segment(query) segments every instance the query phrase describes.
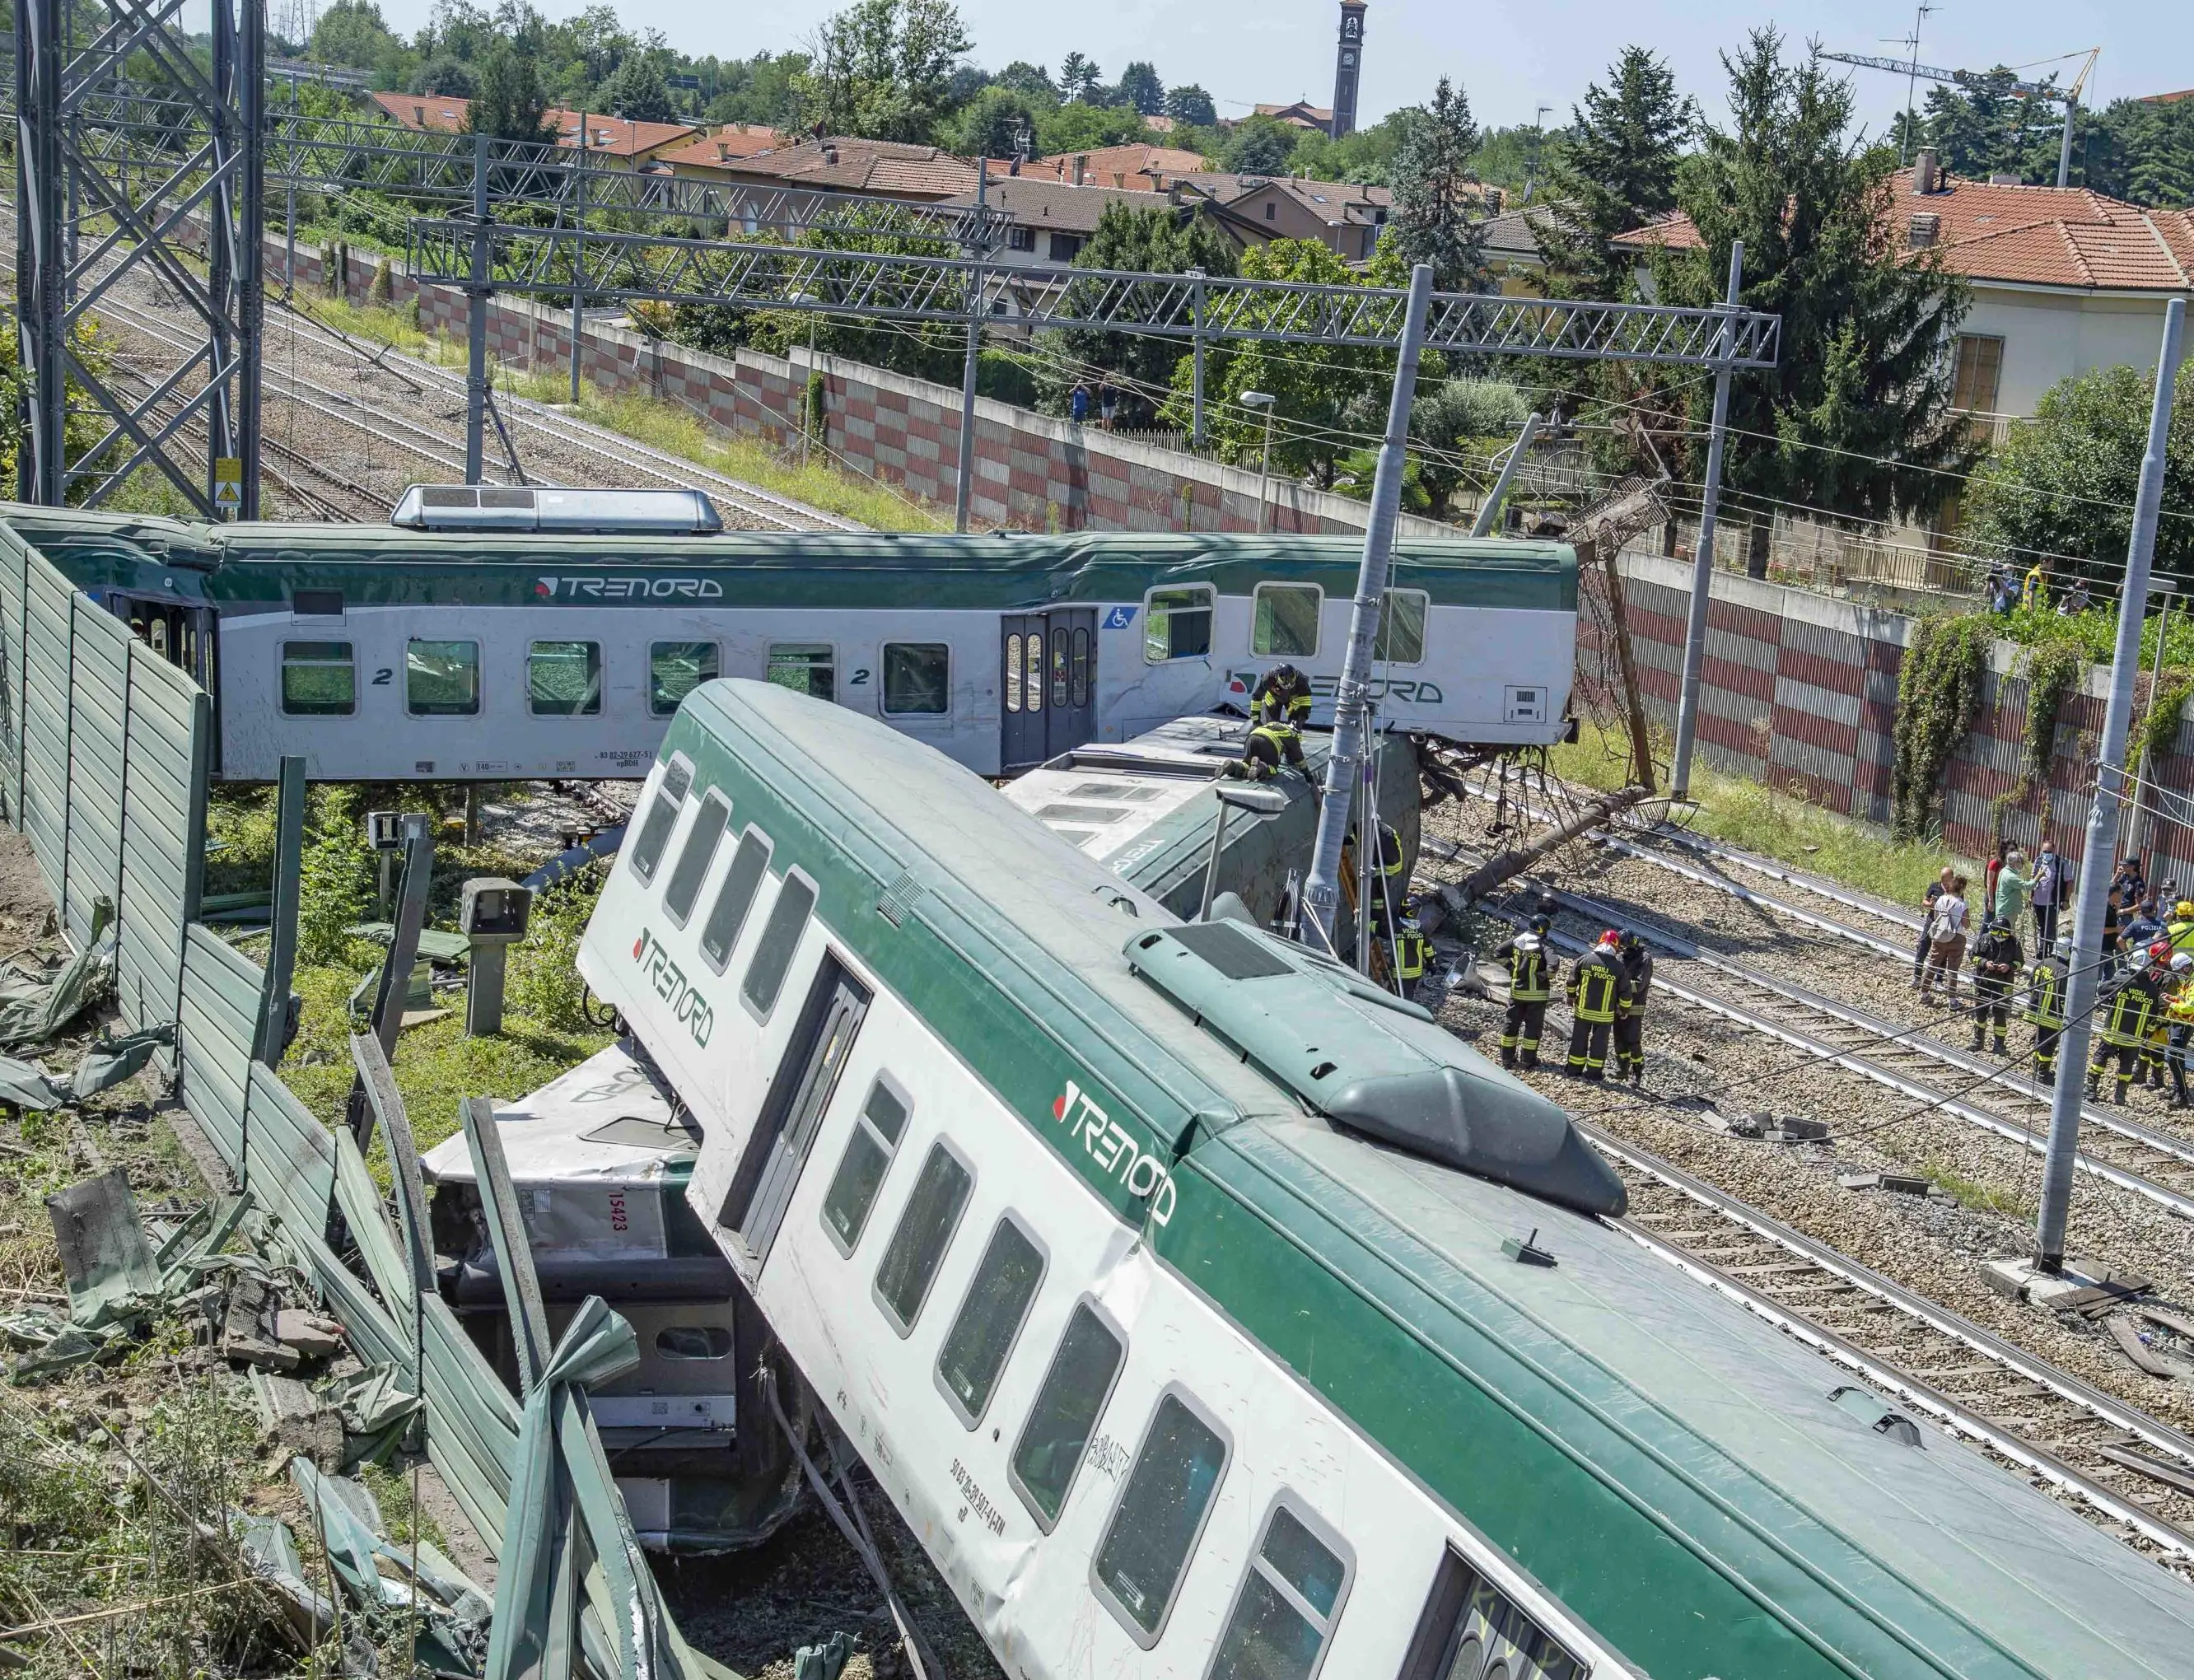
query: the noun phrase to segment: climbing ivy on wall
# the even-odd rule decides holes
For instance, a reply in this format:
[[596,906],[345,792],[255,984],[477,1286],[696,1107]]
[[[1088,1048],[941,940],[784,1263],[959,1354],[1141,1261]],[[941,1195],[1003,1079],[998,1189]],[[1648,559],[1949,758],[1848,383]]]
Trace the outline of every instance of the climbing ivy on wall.
[[2086,662],[2084,653],[2068,641],[2059,641],[2036,647],[2028,674],[2028,694],[2025,725],[2025,772],[2022,778],[2021,798],[2030,786],[2048,784],[2056,731],[2067,699],[2077,691]]
[[1983,691],[1990,635],[1987,619],[1980,614],[1931,616],[1919,621],[1899,674],[1898,715],[1893,727],[1891,795],[1892,837],[1902,841],[1924,838],[1933,830],[1944,770],[1977,715]]
[[2151,704],[2134,731],[2133,745],[2135,763],[2152,764],[2172,751],[2175,743],[2181,710],[2190,698],[2194,698],[2194,675],[2182,669],[2173,669],[2158,674],[2151,690]]

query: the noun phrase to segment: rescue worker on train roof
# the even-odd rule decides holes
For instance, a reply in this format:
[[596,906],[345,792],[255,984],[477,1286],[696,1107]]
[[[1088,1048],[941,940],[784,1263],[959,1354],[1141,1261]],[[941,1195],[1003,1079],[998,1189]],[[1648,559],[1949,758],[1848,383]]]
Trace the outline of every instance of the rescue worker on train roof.
[[1979,1052],[1992,1029],[1994,1052],[2000,1057],[2007,1053],[2007,1032],[2012,996],[2025,964],[2024,949],[2009,923],[2001,917],[1990,917],[1971,954],[1974,978],[1974,998],[1971,1049]]
[[2092,1100],[2097,1098],[2103,1071],[2114,1055],[2118,1060],[2114,1100],[2122,1106],[2150,1033],[2164,1012],[2163,990],[2171,950],[2168,944],[2160,941],[2151,947],[2145,960],[2109,978],[2103,986],[2098,1006],[2102,1012],[2103,1028],[2087,1074],[2087,1096]]
[[1284,765],[1307,773],[1300,732],[1309,714],[1311,703],[1310,683],[1291,665],[1284,663],[1267,672],[1253,690],[1249,703],[1252,726],[1245,740],[1242,759],[1227,765],[1229,777],[1259,781],[1272,779]]
[[1534,914],[1526,926],[1492,952],[1493,960],[1504,966],[1508,978],[1509,1001],[1500,1043],[1500,1060],[1504,1068],[1536,1069],[1546,1012],[1560,965],[1545,947],[1551,924],[1548,915]]
[[1618,955],[1625,967],[1627,985],[1619,1004],[1613,1036],[1618,1075],[1634,1084],[1642,1084],[1645,1061],[1643,1046],[1645,1015],[1652,978],[1654,960],[1640,937],[1634,931],[1624,930],[1618,942]]
[[1603,1081],[1613,1026],[1629,986],[1628,971],[1619,953],[1621,934],[1612,930],[1604,932],[1591,951],[1578,960],[1571,972],[1565,990],[1573,1014],[1573,1028],[1565,1069],[1567,1075],[1596,1082]]
[[1284,662],[1267,672],[1259,679],[1249,697],[1249,710],[1253,722],[1285,722],[1300,728],[1307,723],[1312,705],[1310,680],[1291,664]]
[[2025,1017],[2034,1029],[2032,1052],[2036,1081],[2044,1086],[2053,1086],[2057,1069],[2059,1041],[2065,1023],[2065,1006],[2072,943],[2068,936],[2042,947],[2028,976],[2028,1006]]

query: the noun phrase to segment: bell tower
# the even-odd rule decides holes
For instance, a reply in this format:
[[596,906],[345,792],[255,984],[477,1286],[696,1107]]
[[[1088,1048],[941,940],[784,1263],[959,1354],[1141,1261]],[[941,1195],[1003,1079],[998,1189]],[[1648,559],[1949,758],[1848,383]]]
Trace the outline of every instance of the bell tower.
[[1356,129],[1361,53],[1367,0],[1341,0],[1331,130],[1332,138],[1339,140]]

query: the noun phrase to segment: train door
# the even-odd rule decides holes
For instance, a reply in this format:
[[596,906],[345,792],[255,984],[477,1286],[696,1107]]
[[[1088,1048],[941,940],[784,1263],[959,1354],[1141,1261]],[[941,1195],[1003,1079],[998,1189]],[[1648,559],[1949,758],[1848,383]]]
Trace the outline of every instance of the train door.
[[1002,625],[1002,769],[1008,774],[1033,768],[1094,738],[1096,610],[1076,607],[1004,617]]
[[758,1125],[724,1205],[722,1223],[738,1235],[758,1267],[765,1261],[868,1006],[870,995],[833,959],[826,958],[765,1104]]
[[187,672],[213,699],[215,723],[211,746],[213,771],[219,771],[219,712],[217,616],[210,607],[163,598],[108,590],[104,599],[108,610],[128,623],[134,634],[159,657]]

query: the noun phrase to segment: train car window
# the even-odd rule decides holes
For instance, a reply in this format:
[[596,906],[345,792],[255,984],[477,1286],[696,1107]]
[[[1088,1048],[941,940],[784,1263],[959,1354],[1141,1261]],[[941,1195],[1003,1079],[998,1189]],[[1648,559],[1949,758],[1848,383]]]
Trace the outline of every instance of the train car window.
[[721,973],[740,933],[765,874],[771,851],[771,842],[757,830],[750,827],[742,837],[732,863],[704,926],[699,943],[704,959],[715,972]]
[[531,642],[528,658],[528,704],[531,714],[547,716],[599,715],[602,708],[602,653],[598,642],[570,640],[537,640]]
[[945,643],[886,644],[882,649],[882,711],[887,714],[943,714],[951,711],[950,649]]
[[939,1385],[965,1426],[974,1430],[981,1421],[999,1376],[1019,1333],[1047,1267],[1044,1250],[1012,1215],[999,1221],[940,1350],[935,1369]]
[[1022,710],[1022,638],[1018,633],[1007,636],[1004,664],[1005,686],[1005,708],[1008,713],[1018,714]]
[[284,642],[282,650],[281,702],[283,713],[293,715],[349,715],[355,712],[356,677],[353,643],[341,642]]
[[1228,1457],[1228,1439],[1215,1423],[1201,1414],[1183,1390],[1170,1386],[1162,1396],[1092,1564],[1092,1585],[1138,1643],[1146,1649],[1157,1644],[1216,1494]]
[[1400,1680],[1584,1680],[1588,1669],[1450,1545],[1444,1554],[1400,1669]]
[[876,1199],[904,1132],[909,1112],[907,1102],[881,1077],[875,1084],[856,1121],[844,1155],[825,1195],[822,1214],[826,1230],[842,1253],[850,1256],[859,1242]]
[[721,794],[712,791],[705,798],[664,890],[665,913],[675,926],[683,926],[689,917],[705,875],[712,863],[731,811]]
[[1310,1680],[1317,1672],[1351,1579],[1352,1565],[1347,1546],[1307,1510],[1297,1510],[1285,1496],[1272,1506],[1209,1671],[1208,1680]]
[[1092,1301],[1080,1301],[1071,1316],[1014,1451],[1008,1479],[1040,1526],[1048,1534],[1055,1524],[1125,1356],[1124,1339],[1101,1316]]
[[1318,586],[1265,582],[1255,587],[1253,607],[1252,653],[1258,657],[1313,657],[1318,649],[1323,592]]
[[1032,714],[1042,713],[1046,702],[1043,667],[1045,639],[1042,634],[1031,632],[1026,638],[1024,674],[1027,710]]
[[806,876],[788,870],[783,880],[748,968],[741,990],[742,998],[758,1018],[766,1019],[774,1007],[817,896],[813,884]]
[[942,1140],[932,1147],[880,1264],[874,1284],[874,1298],[901,1338],[910,1334],[922,1309],[939,1263],[949,1247],[972,1190],[973,1175]]
[[716,679],[720,674],[719,647],[713,642],[675,641],[650,644],[649,705],[652,714],[661,716],[674,714],[686,694],[702,683]]
[[676,1325],[658,1328],[654,1343],[658,1356],[671,1360],[715,1361],[728,1357],[734,1345],[730,1329],[719,1325]]
[[1211,651],[1215,593],[1208,584],[1152,589],[1146,598],[1146,661],[1152,664],[1175,659],[1208,657]]
[[1384,662],[1415,664],[1422,662],[1428,599],[1426,591],[1393,588],[1382,593],[1381,618],[1374,650],[1374,659]]
[[407,644],[406,667],[407,710],[413,715],[473,716],[480,711],[480,645],[477,641],[411,639]]
[[681,758],[674,757],[666,770],[634,847],[630,848],[633,873],[643,884],[651,881],[675,826],[692,779],[692,767]]
[[1051,702],[1054,708],[1066,708],[1070,702],[1070,674],[1071,635],[1063,629],[1052,633],[1051,669]]
[[344,612],[344,597],[341,590],[300,588],[292,592],[291,611],[296,616],[342,616]]
[[771,643],[768,651],[767,674],[767,680],[821,701],[835,701],[835,651],[830,644]]
[[1077,627],[1072,632],[1071,675],[1071,704],[1077,708],[1087,706],[1090,700],[1090,662],[1092,634],[1088,628]]

